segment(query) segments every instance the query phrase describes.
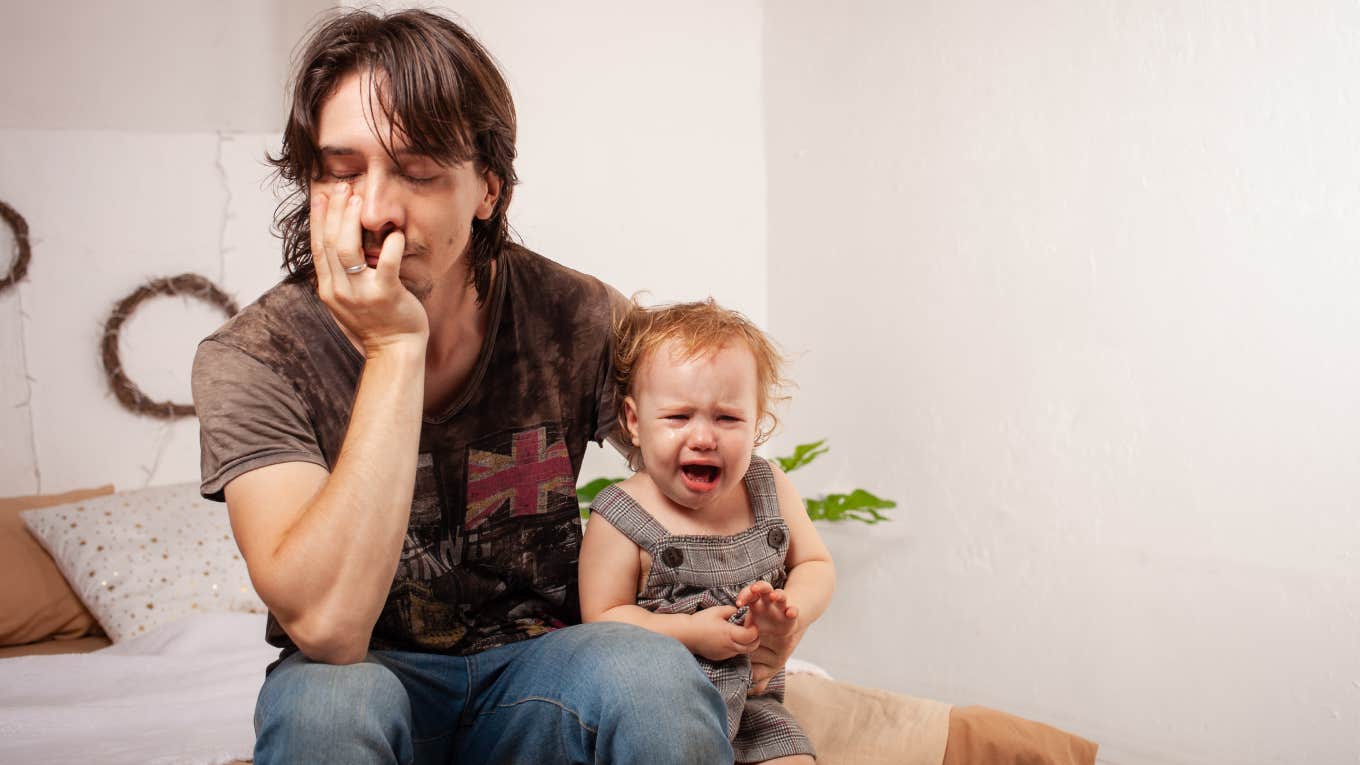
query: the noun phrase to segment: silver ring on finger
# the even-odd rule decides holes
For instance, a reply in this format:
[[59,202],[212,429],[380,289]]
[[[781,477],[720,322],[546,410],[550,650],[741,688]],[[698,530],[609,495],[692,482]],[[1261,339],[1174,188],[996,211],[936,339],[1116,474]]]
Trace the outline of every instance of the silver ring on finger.
[[352,275],[357,274],[365,270],[368,266],[364,263],[360,263],[355,265],[346,267],[344,269],[345,273]]

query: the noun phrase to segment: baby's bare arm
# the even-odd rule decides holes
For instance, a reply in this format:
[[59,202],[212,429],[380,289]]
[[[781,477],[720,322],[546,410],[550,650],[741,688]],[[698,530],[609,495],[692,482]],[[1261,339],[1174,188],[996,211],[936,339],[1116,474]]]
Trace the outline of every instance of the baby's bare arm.
[[756,626],[760,629],[760,647],[751,655],[755,693],[762,692],[766,684],[786,663],[808,627],[820,617],[829,603],[835,587],[835,569],[829,552],[808,515],[801,497],[786,475],[776,467],[774,472],[781,514],[790,531],[790,544],[786,559],[788,575],[784,589],[776,590],[764,582],[758,594],[744,590],[738,600],[738,605],[745,605],[741,596],[748,596]]
[[737,609],[733,606],[717,606],[692,614],[656,614],[637,605],[635,584],[642,573],[638,547],[598,513],[588,522],[579,560],[579,582],[582,617],[584,622],[613,621],[632,624],[679,640],[691,652],[716,661],[755,651],[759,643],[756,627],[731,624],[727,620]]

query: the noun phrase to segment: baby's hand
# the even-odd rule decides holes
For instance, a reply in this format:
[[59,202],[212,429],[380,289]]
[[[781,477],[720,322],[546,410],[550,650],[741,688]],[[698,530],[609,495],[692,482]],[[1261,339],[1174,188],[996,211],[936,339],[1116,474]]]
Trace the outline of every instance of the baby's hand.
[[758,582],[766,592],[750,602],[750,618],[748,622],[756,627],[761,638],[767,642],[774,642],[789,636],[797,629],[799,609],[790,603],[784,590],[774,588],[765,582]]
[[749,617],[746,624],[732,624],[727,620],[737,611],[736,607],[724,605],[701,610],[691,616],[694,634],[690,647],[693,652],[713,661],[721,661],[739,654],[749,654],[758,647],[760,635],[755,626],[751,625]]
[[747,622],[758,630],[760,646],[751,656],[754,683],[749,692],[753,695],[764,693],[770,680],[782,667],[800,640],[805,627],[800,627],[797,607],[789,603],[787,595],[782,589],[776,589],[767,582],[758,581],[743,589],[736,601],[739,606],[749,604],[750,612]]

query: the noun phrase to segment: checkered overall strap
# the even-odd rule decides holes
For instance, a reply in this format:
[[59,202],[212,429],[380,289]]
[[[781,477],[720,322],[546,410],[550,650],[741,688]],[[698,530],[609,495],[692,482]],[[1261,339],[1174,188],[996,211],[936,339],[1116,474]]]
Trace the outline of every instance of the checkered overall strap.
[[743,479],[751,504],[756,524],[781,518],[773,469],[768,461],[754,453],[751,458],[750,465]]
[[650,550],[653,545],[669,535],[666,529],[645,510],[625,491],[613,483],[601,490],[597,495],[591,506],[592,516],[597,513],[642,549]]

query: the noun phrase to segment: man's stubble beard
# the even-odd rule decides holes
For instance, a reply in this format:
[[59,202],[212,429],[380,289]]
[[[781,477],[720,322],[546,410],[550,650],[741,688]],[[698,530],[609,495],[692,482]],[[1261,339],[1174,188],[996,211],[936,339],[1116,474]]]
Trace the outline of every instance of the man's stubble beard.
[[[399,282],[424,305],[433,291],[433,283],[428,277],[420,280],[401,275],[399,270]],[[418,246],[410,247],[408,251],[404,252],[402,257],[403,265],[407,258],[420,258],[425,254],[422,248]]]
[[429,297],[433,290],[433,284],[428,281],[420,281],[399,277],[401,283],[422,305],[426,304]]

